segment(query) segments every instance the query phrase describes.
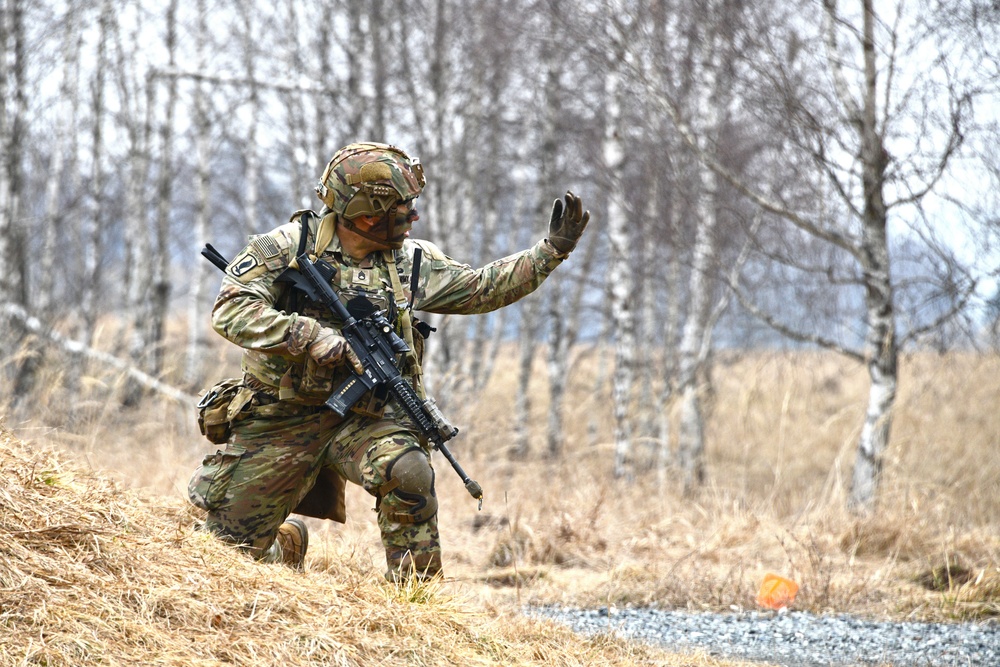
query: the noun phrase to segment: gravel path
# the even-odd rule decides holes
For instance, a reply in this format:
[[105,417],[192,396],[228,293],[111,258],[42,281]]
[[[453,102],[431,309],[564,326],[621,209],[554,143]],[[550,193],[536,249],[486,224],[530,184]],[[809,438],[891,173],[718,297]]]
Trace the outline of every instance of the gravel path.
[[1000,667],[1000,624],[995,620],[979,623],[948,624],[904,622],[897,623],[864,621],[848,616],[818,616],[803,612],[782,612],[694,613],[648,609],[577,610],[554,607],[532,607],[526,613],[547,618],[569,625],[575,631],[588,634],[612,631],[620,636],[660,644],[673,649],[701,649],[716,657],[764,661],[790,667],[893,665],[898,667],[965,666]]

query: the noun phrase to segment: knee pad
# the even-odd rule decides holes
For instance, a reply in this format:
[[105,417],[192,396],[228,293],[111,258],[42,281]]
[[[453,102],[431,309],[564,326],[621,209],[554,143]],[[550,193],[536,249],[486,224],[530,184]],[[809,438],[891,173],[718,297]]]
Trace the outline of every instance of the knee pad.
[[434,473],[427,456],[422,449],[414,448],[406,451],[392,462],[387,469],[388,482],[379,489],[379,510],[391,521],[399,523],[421,523],[436,515],[438,504],[434,488]]

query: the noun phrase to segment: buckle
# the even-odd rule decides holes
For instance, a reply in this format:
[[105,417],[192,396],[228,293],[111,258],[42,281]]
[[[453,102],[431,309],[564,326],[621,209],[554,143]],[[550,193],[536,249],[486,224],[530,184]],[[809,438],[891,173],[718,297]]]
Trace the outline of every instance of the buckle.
[[219,395],[218,391],[213,389],[205,394],[201,399],[196,406],[197,409],[201,409],[206,407],[212,403]]

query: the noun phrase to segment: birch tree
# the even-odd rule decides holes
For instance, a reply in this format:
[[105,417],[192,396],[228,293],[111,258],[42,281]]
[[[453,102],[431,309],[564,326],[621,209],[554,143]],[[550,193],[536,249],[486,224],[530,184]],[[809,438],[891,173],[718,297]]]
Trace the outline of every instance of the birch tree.
[[[712,276],[717,250],[716,230],[718,226],[717,208],[718,186],[716,174],[706,165],[700,164],[697,172],[695,213],[697,222],[688,290],[689,306],[679,343],[677,385],[680,414],[678,453],[683,494],[690,495],[704,482],[705,468],[704,421],[699,382],[703,360],[701,343],[705,339],[714,284]],[[691,122],[696,125],[700,152],[714,155],[720,132],[720,106],[725,104],[724,84],[720,70],[723,58],[717,23],[702,17],[695,39],[699,47],[695,52],[695,81],[691,88]],[[721,20],[721,12],[714,17]]]
[[[137,13],[128,40],[123,40],[119,29],[115,31],[117,92],[122,110],[120,121],[125,127],[128,144],[125,163],[120,171],[126,183],[125,198],[125,252],[123,266],[124,300],[131,315],[131,326],[128,332],[128,347],[132,361],[141,369],[148,368],[149,345],[146,334],[153,276],[152,245],[146,195],[150,175],[152,128],[156,86],[151,73],[140,56],[144,23],[141,13]],[[129,376],[122,391],[122,404],[128,406],[136,405],[141,397],[142,385]]]
[[[430,19],[430,61],[426,84],[431,105],[420,144],[424,153],[421,157],[428,162],[428,201],[425,207],[429,214],[426,219],[428,239],[447,246],[444,232],[448,227],[449,210],[446,203],[454,189],[449,181],[450,175],[443,169],[448,160],[446,138],[451,135],[449,128],[449,101],[452,90],[450,50],[453,36],[449,28],[449,20],[452,9],[447,0],[436,0]],[[451,357],[448,331],[441,316],[432,315],[427,318],[430,324],[438,329],[438,334],[428,343],[425,365],[432,370],[427,373],[428,377],[443,375]],[[434,166],[440,166],[438,172],[434,171]],[[417,96],[415,87],[411,94]]]
[[90,175],[88,187],[88,209],[85,214],[82,241],[84,262],[80,301],[80,315],[82,319],[82,331],[78,339],[88,346],[92,345],[98,314],[98,303],[101,239],[105,225],[105,203],[104,199],[106,150],[104,128],[107,112],[105,101],[107,71],[109,66],[109,42],[116,18],[112,0],[101,0],[94,72],[91,81]]
[[[774,128],[774,144],[758,156],[757,180],[739,176],[707,149],[696,125],[681,116],[675,101],[658,89],[655,93],[678,130],[706,166],[767,213],[783,221],[791,229],[779,235],[785,240],[797,233],[835,249],[853,270],[844,273],[840,264],[829,264],[827,271],[838,282],[859,287],[862,299],[863,345],[857,350],[851,340],[792,325],[780,313],[761,308],[759,295],[739,290],[742,306],[789,337],[835,349],[868,366],[870,386],[848,501],[859,512],[873,508],[889,439],[898,380],[897,286],[893,281],[889,221],[894,210],[902,223],[935,190],[962,144],[973,94],[968,69],[958,68],[929,23],[916,18],[927,14],[881,13],[872,0],[860,0],[846,12],[836,0],[821,0],[820,12],[800,11],[817,5],[810,3],[788,10],[792,18],[762,11],[747,17],[750,31],[761,40],[752,58],[740,59],[748,74],[743,87],[744,104]],[[962,310],[975,284],[944,247],[935,243],[931,249],[957,276],[936,317],[926,318],[905,336],[906,341],[936,327]],[[925,70],[907,65],[931,52],[939,54]],[[801,256],[791,254],[782,259],[790,267],[807,268]],[[797,17],[820,15],[821,25],[803,24]],[[934,237],[915,228],[916,215],[908,222],[918,237]],[[771,181],[760,177],[771,169],[777,173]],[[770,248],[764,252],[781,255],[780,249]],[[790,179],[784,170],[796,171]]]
[[79,18],[82,12],[73,2],[68,2],[63,18],[62,42],[60,51],[62,62],[59,85],[60,102],[56,105],[54,133],[47,172],[49,177],[45,189],[45,217],[43,241],[39,262],[37,299],[35,308],[45,322],[50,317],[55,304],[56,276],[54,269],[59,241],[66,233],[65,215],[71,210],[66,207],[68,203],[80,190],[79,153],[79,115],[80,97],[79,84],[82,41]]
[[[544,3],[537,30],[548,37],[540,42],[539,81],[542,86],[537,120],[538,144],[540,206],[538,218],[543,224],[549,217],[553,197],[561,196],[564,189],[582,190],[594,180],[593,171],[603,172],[603,166],[592,168],[578,156],[588,154],[573,147],[573,132],[582,132],[589,137],[599,133],[597,126],[587,133],[588,125],[601,114],[586,115],[591,105],[579,102],[598,96],[604,82],[596,78],[587,91],[581,90],[581,84],[587,80],[591,63],[585,56],[585,40],[577,39],[581,26],[565,21],[569,4],[562,0]],[[542,292],[547,323],[546,360],[549,399],[546,423],[546,455],[553,459],[561,457],[565,446],[566,398],[575,345],[579,342],[581,325],[585,321],[584,296],[595,287],[588,277],[599,253],[605,251],[601,233],[587,232],[573,255],[548,279]],[[583,193],[586,209],[598,207]],[[568,61],[578,62],[582,67],[566,67]]]
[[623,42],[629,26],[616,25],[620,14],[618,4],[613,2],[607,5],[607,24],[616,30],[610,35],[607,68],[604,78],[605,128],[603,155],[609,194],[607,220],[610,249],[609,268],[615,361],[612,383],[613,387],[612,406],[614,417],[614,452],[613,473],[615,477],[632,476],[632,432],[629,412],[634,371],[635,337],[635,317],[632,307],[633,290],[631,229],[622,181],[625,162],[623,103],[625,97],[622,64],[627,54]]
[[[150,261],[154,273],[151,277],[152,287],[148,317],[147,344],[151,350],[149,372],[155,376],[163,370],[165,330],[171,294],[169,240],[170,236],[170,215],[175,171],[174,166],[174,118],[178,100],[178,83],[175,75],[156,79],[166,87],[166,99],[164,103],[164,115],[159,128],[159,158],[155,194],[155,243]],[[178,12],[179,0],[170,0],[165,11],[165,47],[168,59],[167,68],[172,72],[176,70],[178,43]]]
[[[204,83],[199,80],[194,83],[194,123],[196,154],[196,196],[194,230],[194,248],[202,248],[208,240],[209,218],[210,214],[211,124],[209,114],[209,102]],[[185,378],[190,384],[198,381],[205,342],[202,301],[205,293],[206,266],[204,262],[196,262],[192,268],[190,288],[188,299],[188,345],[186,359]],[[207,51],[209,43],[207,0],[198,0],[197,7],[196,32],[198,71],[207,71]]]
[[[23,47],[17,47],[23,40],[23,11],[20,0],[5,0],[0,18],[0,146],[3,150],[3,158],[0,162],[0,256],[9,257],[13,255],[12,241],[14,236],[17,172],[20,168],[19,162],[14,159],[17,154],[16,127],[19,122],[19,109],[14,97],[8,95],[11,88],[16,85],[16,75],[12,76],[23,63],[19,61],[19,51],[23,52]],[[18,280],[15,265],[6,262],[0,274],[0,302],[15,302]]]
[[[239,11],[242,22],[242,49],[244,72],[248,81],[246,121],[246,141],[244,149],[245,169],[242,192],[242,212],[244,233],[248,236],[259,232],[258,215],[259,185],[261,167],[258,143],[258,130],[259,118],[262,113],[260,87],[258,83],[258,44],[261,38],[258,25],[253,12]],[[242,3],[236,3],[239,8]]]
[[[19,0],[10,0],[0,16],[0,128],[0,148],[4,149],[0,161],[0,254],[4,259],[4,266],[0,271],[0,303],[28,304],[28,277],[23,225],[19,222],[22,215],[24,180],[24,146],[27,118],[27,42],[24,8]],[[18,365],[14,389],[16,398],[29,391],[34,372],[36,351],[28,347],[24,361]],[[18,348],[26,340],[19,331],[17,337],[4,336]]]

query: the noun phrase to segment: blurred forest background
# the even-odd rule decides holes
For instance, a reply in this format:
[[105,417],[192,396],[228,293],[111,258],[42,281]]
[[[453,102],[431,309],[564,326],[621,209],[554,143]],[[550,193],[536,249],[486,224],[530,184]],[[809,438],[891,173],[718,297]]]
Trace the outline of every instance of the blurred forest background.
[[[583,360],[590,362],[596,389],[610,382],[612,400],[590,410],[586,418],[611,430],[610,471],[619,479],[671,469],[685,494],[705,483],[705,432],[717,362],[771,349],[832,350],[863,370],[868,388],[852,434],[856,456],[847,502],[862,510],[874,504],[889,442],[901,355],[912,353],[995,355],[1000,341],[1000,254],[1000,6],[988,0],[788,0],[495,0],[487,2],[348,0],[0,0],[0,358],[8,422],[44,418],[57,428],[73,422],[72,404],[89,391],[127,411],[159,395],[184,402],[239,366],[221,362],[207,318],[221,277],[198,253],[208,241],[232,258],[250,236],[284,223],[295,209],[320,207],[312,186],[335,149],[356,140],[388,141],[421,158],[429,178],[415,235],[436,242],[452,257],[478,267],[542,238],[552,200],[569,188],[582,196],[594,219],[579,248],[538,292],[507,310],[474,318],[429,318],[438,329],[429,348],[431,389],[447,410],[473,403],[500,367],[510,375],[514,400],[506,456],[565,455],[567,378]],[[544,391],[544,439],[530,437],[531,398]],[[124,380],[112,386],[87,384],[87,365],[116,369]],[[37,396],[55,391],[64,410],[40,415]]]

